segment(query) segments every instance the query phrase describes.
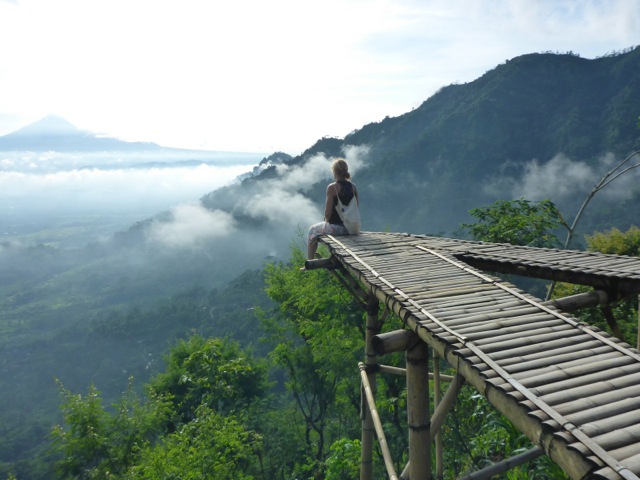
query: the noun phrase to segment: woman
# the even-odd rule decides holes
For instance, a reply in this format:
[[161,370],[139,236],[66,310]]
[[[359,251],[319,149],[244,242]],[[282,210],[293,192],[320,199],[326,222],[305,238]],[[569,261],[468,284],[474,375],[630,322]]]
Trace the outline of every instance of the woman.
[[356,202],[360,202],[356,186],[350,180],[351,176],[348,170],[348,165],[344,159],[336,159],[332,165],[332,170],[335,182],[327,185],[324,217],[325,221],[312,225],[309,230],[308,239],[307,259],[311,261],[314,257],[317,249],[319,236],[325,234],[335,235],[336,236],[349,234],[340,217],[336,209],[338,202],[338,195],[342,203],[348,204],[355,195]]

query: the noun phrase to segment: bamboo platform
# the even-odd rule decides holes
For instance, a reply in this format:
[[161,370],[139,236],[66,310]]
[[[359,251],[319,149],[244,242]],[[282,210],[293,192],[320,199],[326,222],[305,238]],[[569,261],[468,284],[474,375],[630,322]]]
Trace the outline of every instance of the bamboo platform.
[[606,255],[594,253],[533,248],[402,234],[366,232],[358,236],[320,238],[330,251],[332,262],[363,289],[369,297],[374,297],[401,318],[407,327],[448,363],[573,479],[637,479],[640,474],[640,354],[636,349],[598,329],[581,323],[575,318],[484,271],[522,275],[587,285],[606,290],[619,298],[640,293],[640,258]]

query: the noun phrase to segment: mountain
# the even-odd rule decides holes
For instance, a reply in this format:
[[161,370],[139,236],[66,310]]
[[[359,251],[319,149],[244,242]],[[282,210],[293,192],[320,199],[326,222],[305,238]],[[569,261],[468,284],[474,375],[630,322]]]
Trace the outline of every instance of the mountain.
[[[409,113],[366,125],[343,138],[324,138],[287,163],[291,166],[305,166],[315,155],[344,156],[354,147],[368,150],[355,177],[362,199],[363,229],[453,234],[460,224],[469,220],[468,210],[490,204],[499,199],[527,198],[531,200],[550,199],[558,204],[570,220],[584,197],[613,163],[640,146],[638,119],[640,112],[640,51],[639,47],[619,54],[590,60],[571,54],[540,53],[524,55],[505,62],[470,83],[445,87]],[[609,197],[603,193],[591,206],[584,225],[593,228],[609,228],[614,221],[622,227],[637,220],[630,212],[637,212],[639,205],[637,180],[628,184],[621,181],[610,189],[625,187],[628,195],[603,203]],[[246,180],[241,184],[206,196],[202,202],[212,209],[222,208],[232,212],[241,198],[245,198],[261,179],[272,180],[282,174],[274,168],[268,168],[255,178]],[[317,204],[322,205],[326,183],[331,179],[329,173],[325,179],[302,191]]]
[[42,119],[4,136],[0,137],[0,151],[57,151],[61,152],[76,151],[126,151],[139,150],[152,151],[162,149],[157,144],[146,142],[127,142],[111,138],[101,137],[91,132],[80,130],[62,117],[54,115],[48,115]]

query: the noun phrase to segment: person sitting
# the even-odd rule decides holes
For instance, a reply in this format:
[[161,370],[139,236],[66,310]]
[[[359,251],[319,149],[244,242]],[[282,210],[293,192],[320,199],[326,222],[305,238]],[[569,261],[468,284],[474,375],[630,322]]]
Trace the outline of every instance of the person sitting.
[[355,199],[359,204],[359,198],[356,186],[350,181],[351,176],[348,170],[348,164],[344,159],[340,158],[334,161],[332,165],[332,171],[335,181],[327,186],[325,204],[324,221],[314,224],[309,228],[307,250],[307,259],[310,260],[314,259],[318,245],[318,239],[321,235],[326,234],[337,236],[349,234],[336,208],[338,204],[338,196],[343,204],[348,204],[355,195]]

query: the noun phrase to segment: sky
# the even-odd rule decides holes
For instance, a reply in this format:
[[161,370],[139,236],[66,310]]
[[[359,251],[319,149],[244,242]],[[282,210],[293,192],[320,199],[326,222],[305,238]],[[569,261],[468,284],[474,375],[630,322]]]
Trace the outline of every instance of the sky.
[[409,112],[446,85],[470,82],[512,57],[535,52],[573,52],[585,58],[595,58],[640,44],[640,0],[325,0],[321,3],[296,0],[55,0],[0,0],[0,136],[9,133],[49,114],[59,114],[79,128],[128,141],[149,141],[172,147],[225,151],[299,154],[323,136],[343,137],[366,124]]

